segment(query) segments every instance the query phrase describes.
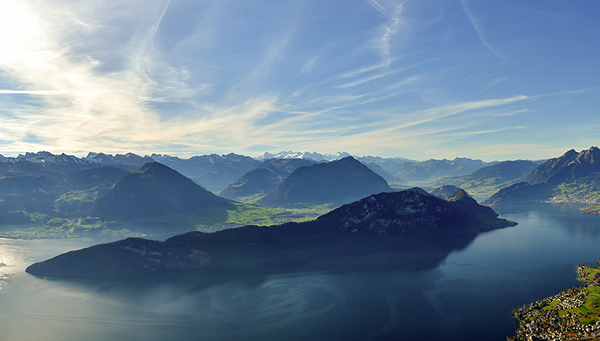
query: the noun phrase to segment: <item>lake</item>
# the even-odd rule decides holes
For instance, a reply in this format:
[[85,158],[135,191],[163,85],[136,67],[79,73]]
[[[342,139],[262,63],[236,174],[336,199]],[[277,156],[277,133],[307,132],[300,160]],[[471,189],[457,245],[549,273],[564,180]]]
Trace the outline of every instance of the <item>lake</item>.
[[582,215],[575,206],[542,204],[493,207],[504,218],[517,221],[520,225],[484,233],[472,238],[462,238],[362,255],[343,255],[320,261],[302,262],[285,267],[202,273],[148,283],[83,283],[40,279],[23,272],[27,266],[58,254],[109,240],[74,239],[52,240],[18,240],[0,239],[0,334],[3,340],[105,340],[128,339],[161,340],[372,340],[505,340],[518,327],[511,313],[512,309],[577,285],[575,267],[580,262],[595,264],[600,256],[600,216]]

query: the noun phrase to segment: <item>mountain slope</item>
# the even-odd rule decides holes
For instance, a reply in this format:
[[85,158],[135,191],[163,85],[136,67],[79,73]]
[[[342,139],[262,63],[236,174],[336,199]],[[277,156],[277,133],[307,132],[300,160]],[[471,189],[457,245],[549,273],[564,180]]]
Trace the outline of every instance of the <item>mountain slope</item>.
[[316,164],[309,167],[300,167],[293,172],[274,190],[257,202],[258,204],[271,207],[282,206],[296,206],[306,204],[321,204],[332,203],[336,205],[350,202],[375,193],[393,191],[385,180],[352,157],[347,157],[340,160],[327,163]]
[[237,180],[249,171],[256,168],[260,162],[250,157],[231,153],[229,154],[219,155],[215,154],[196,156],[186,159],[166,155],[152,154],[153,159],[175,170],[199,184],[204,188],[215,193],[218,193],[226,188],[228,185]]
[[438,197],[444,199],[446,199],[458,191],[462,189],[461,188],[451,185],[445,185],[434,189],[429,192],[430,194]]
[[94,205],[87,213],[92,216],[97,216],[103,219],[121,219],[126,220],[177,214],[222,220],[226,220],[226,209],[234,207],[232,203],[207,191],[189,179],[170,168],[157,162],[146,164],[136,172],[129,175],[117,184],[104,196],[98,199]]
[[286,177],[299,167],[310,166],[317,162],[307,159],[270,159],[264,161],[255,169],[248,172],[238,180],[230,185],[218,195],[226,198],[249,203],[256,200],[275,189]]
[[65,278],[137,278],[142,275],[173,270],[248,266],[304,258],[321,259],[325,257],[342,253],[357,253],[466,235],[516,224],[497,217],[495,212],[488,207],[480,206],[463,192],[455,194],[449,202],[427,194],[420,190],[408,190],[403,192],[380,193],[343,206],[313,221],[304,223],[291,223],[269,227],[248,226],[211,233],[191,232],[170,238],[163,242],[132,238],[70,252],[28,267],[26,271],[32,275]]
[[547,201],[559,203],[600,204],[600,150],[596,146],[578,153],[571,149],[561,156],[547,161],[542,164],[525,177],[525,181],[502,189],[483,202],[488,205],[506,203],[533,201]]
[[374,162],[369,163],[365,163],[363,162],[368,168],[385,179],[388,183],[402,184],[406,184],[408,183],[406,180],[398,178],[392,175],[381,167],[381,166]]
[[471,174],[457,177],[442,178],[434,183],[433,186],[453,185],[464,189],[472,195],[490,195],[505,187],[521,181],[541,163],[539,162],[524,160],[518,160],[514,161],[503,161],[490,166],[484,167]]
[[547,161],[538,167],[530,174],[524,180],[532,185],[541,183],[556,184],[563,182],[569,182],[591,175],[589,174],[600,172],[600,149],[596,147],[592,146],[589,150],[583,150],[578,153],[572,149],[561,156]]
[[64,180],[64,189],[65,193],[61,194],[54,202],[53,209],[55,216],[64,217],[68,217],[81,216],[81,214],[91,208],[97,198],[104,195],[117,183],[123,180],[130,172],[114,167],[104,166],[67,175]]
[[487,163],[480,160],[475,160],[467,158],[456,158],[453,160],[446,159],[438,160],[433,159],[417,163],[411,162],[406,162],[399,165],[394,171],[390,173],[398,178],[407,180],[412,183],[419,182],[432,182],[438,180],[443,177],[453,177],[472,173],[484,167],[491,165],[491,163]]

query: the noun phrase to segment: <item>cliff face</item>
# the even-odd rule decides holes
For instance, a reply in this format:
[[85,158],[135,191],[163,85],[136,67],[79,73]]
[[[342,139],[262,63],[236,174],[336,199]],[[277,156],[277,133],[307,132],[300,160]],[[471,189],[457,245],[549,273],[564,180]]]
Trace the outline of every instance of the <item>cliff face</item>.
[[26,271],[37,276],[98,278],[131,277],[163,271],[212,267],[246,266],[301,258],[324,257],[340,253],[370,251],[474,233],[516,224],[499,218],[493,210],[479,205],[463,191],[459,191],[447,201],[428,194],[418,188],[406,191],[373,195],[334,210],[314,221],[303,223],[290,223],[269,227],[248,226],[211,233],[191,232],[170,238],[163,242],[132,238],[67,253],[29,267]]

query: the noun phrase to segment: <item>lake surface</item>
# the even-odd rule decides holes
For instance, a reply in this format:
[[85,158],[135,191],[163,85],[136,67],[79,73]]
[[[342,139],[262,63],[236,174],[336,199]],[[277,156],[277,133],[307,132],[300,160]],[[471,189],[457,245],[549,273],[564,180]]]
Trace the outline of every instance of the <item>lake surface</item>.
[[452,240],[366,255],[345,255],[323,261],[278,268],[194,275],[149,283],[83,283],[40,279],[23,272],[26,266],[67,251],[109,240],[74,239],[70,240],[16,240],[0,239],[0,334],[2,340],[105,340],[128,339],[161,340],[374,340],[505,340],[518,327],[511,314],[512,309],[577,285],[575,267],[580,262],[595,264],[600,255],[600,216],[581,215],[576,206],[539,205],[494,207],[502,217],[519,222],[516,226],[484,233],[474,238]]

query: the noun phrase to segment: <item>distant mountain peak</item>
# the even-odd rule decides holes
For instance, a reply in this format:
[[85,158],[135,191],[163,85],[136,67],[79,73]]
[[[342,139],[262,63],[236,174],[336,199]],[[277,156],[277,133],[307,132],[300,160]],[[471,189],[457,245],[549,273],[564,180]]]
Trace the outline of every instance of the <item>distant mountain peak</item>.
[[296,205],[302,203],[333,203],[337,204],[350,202],[371,194],[390,191],[391,189],[385,180],[355,158],[348,156],[340,160],[324,163],[319,163],[311,166],[297,168],[274,190],[261,199],[258,203],[267,206],[279,206]]
[[166,166],[158,162],[149,162],[145,164],[139,169],[135,173],[145,174],[143,173],[156,173],[163,172],[171,173],[175,172],[175,173],[179,174],[178,172],[173,169]]
[[104,196],[98,199],[89,213],[94,216],[126,219],[125,220],[163,215],[178,214],[188,214],[200,217],[222,214],[221,210],[212,208],[231,208],[232,204],[223,198],[217,197],[178,172],[158,162],[150,162],[145,164],[137,171],[127,176],[119,182]]
[[573,162],[577,162],[581,164],[592,164],[597,163],[600,159],[600,150],[598,147],[592,146],[590,149],[584,150],[577,154],[576,158]]
[[572,181],[578,178],[584,177],[596,172],[600,172],[600,149],[593,146],[586,150],[583,150],[579,153],[572,149],[563,154],[562,156],[548,160],[536,168],[533,172],[529,174],[525,180],[530,184],[553,183],[558,183],[566,181]]
[[289,159],[293,158],[308,159],[315,161],[330,161],[339,160],[345,157],[351,156],[346,152],[338,152],[334,154],[329,154],[327,153],[323,154],[316,152],[296,152],[289,150],[291,151],[284,151],[274,154],[266,152],[263,155],[262,159]]
[[462,189],[460,189],[458,190],[447,198],[448,201],[465,201],[469,199],[474,200]]

